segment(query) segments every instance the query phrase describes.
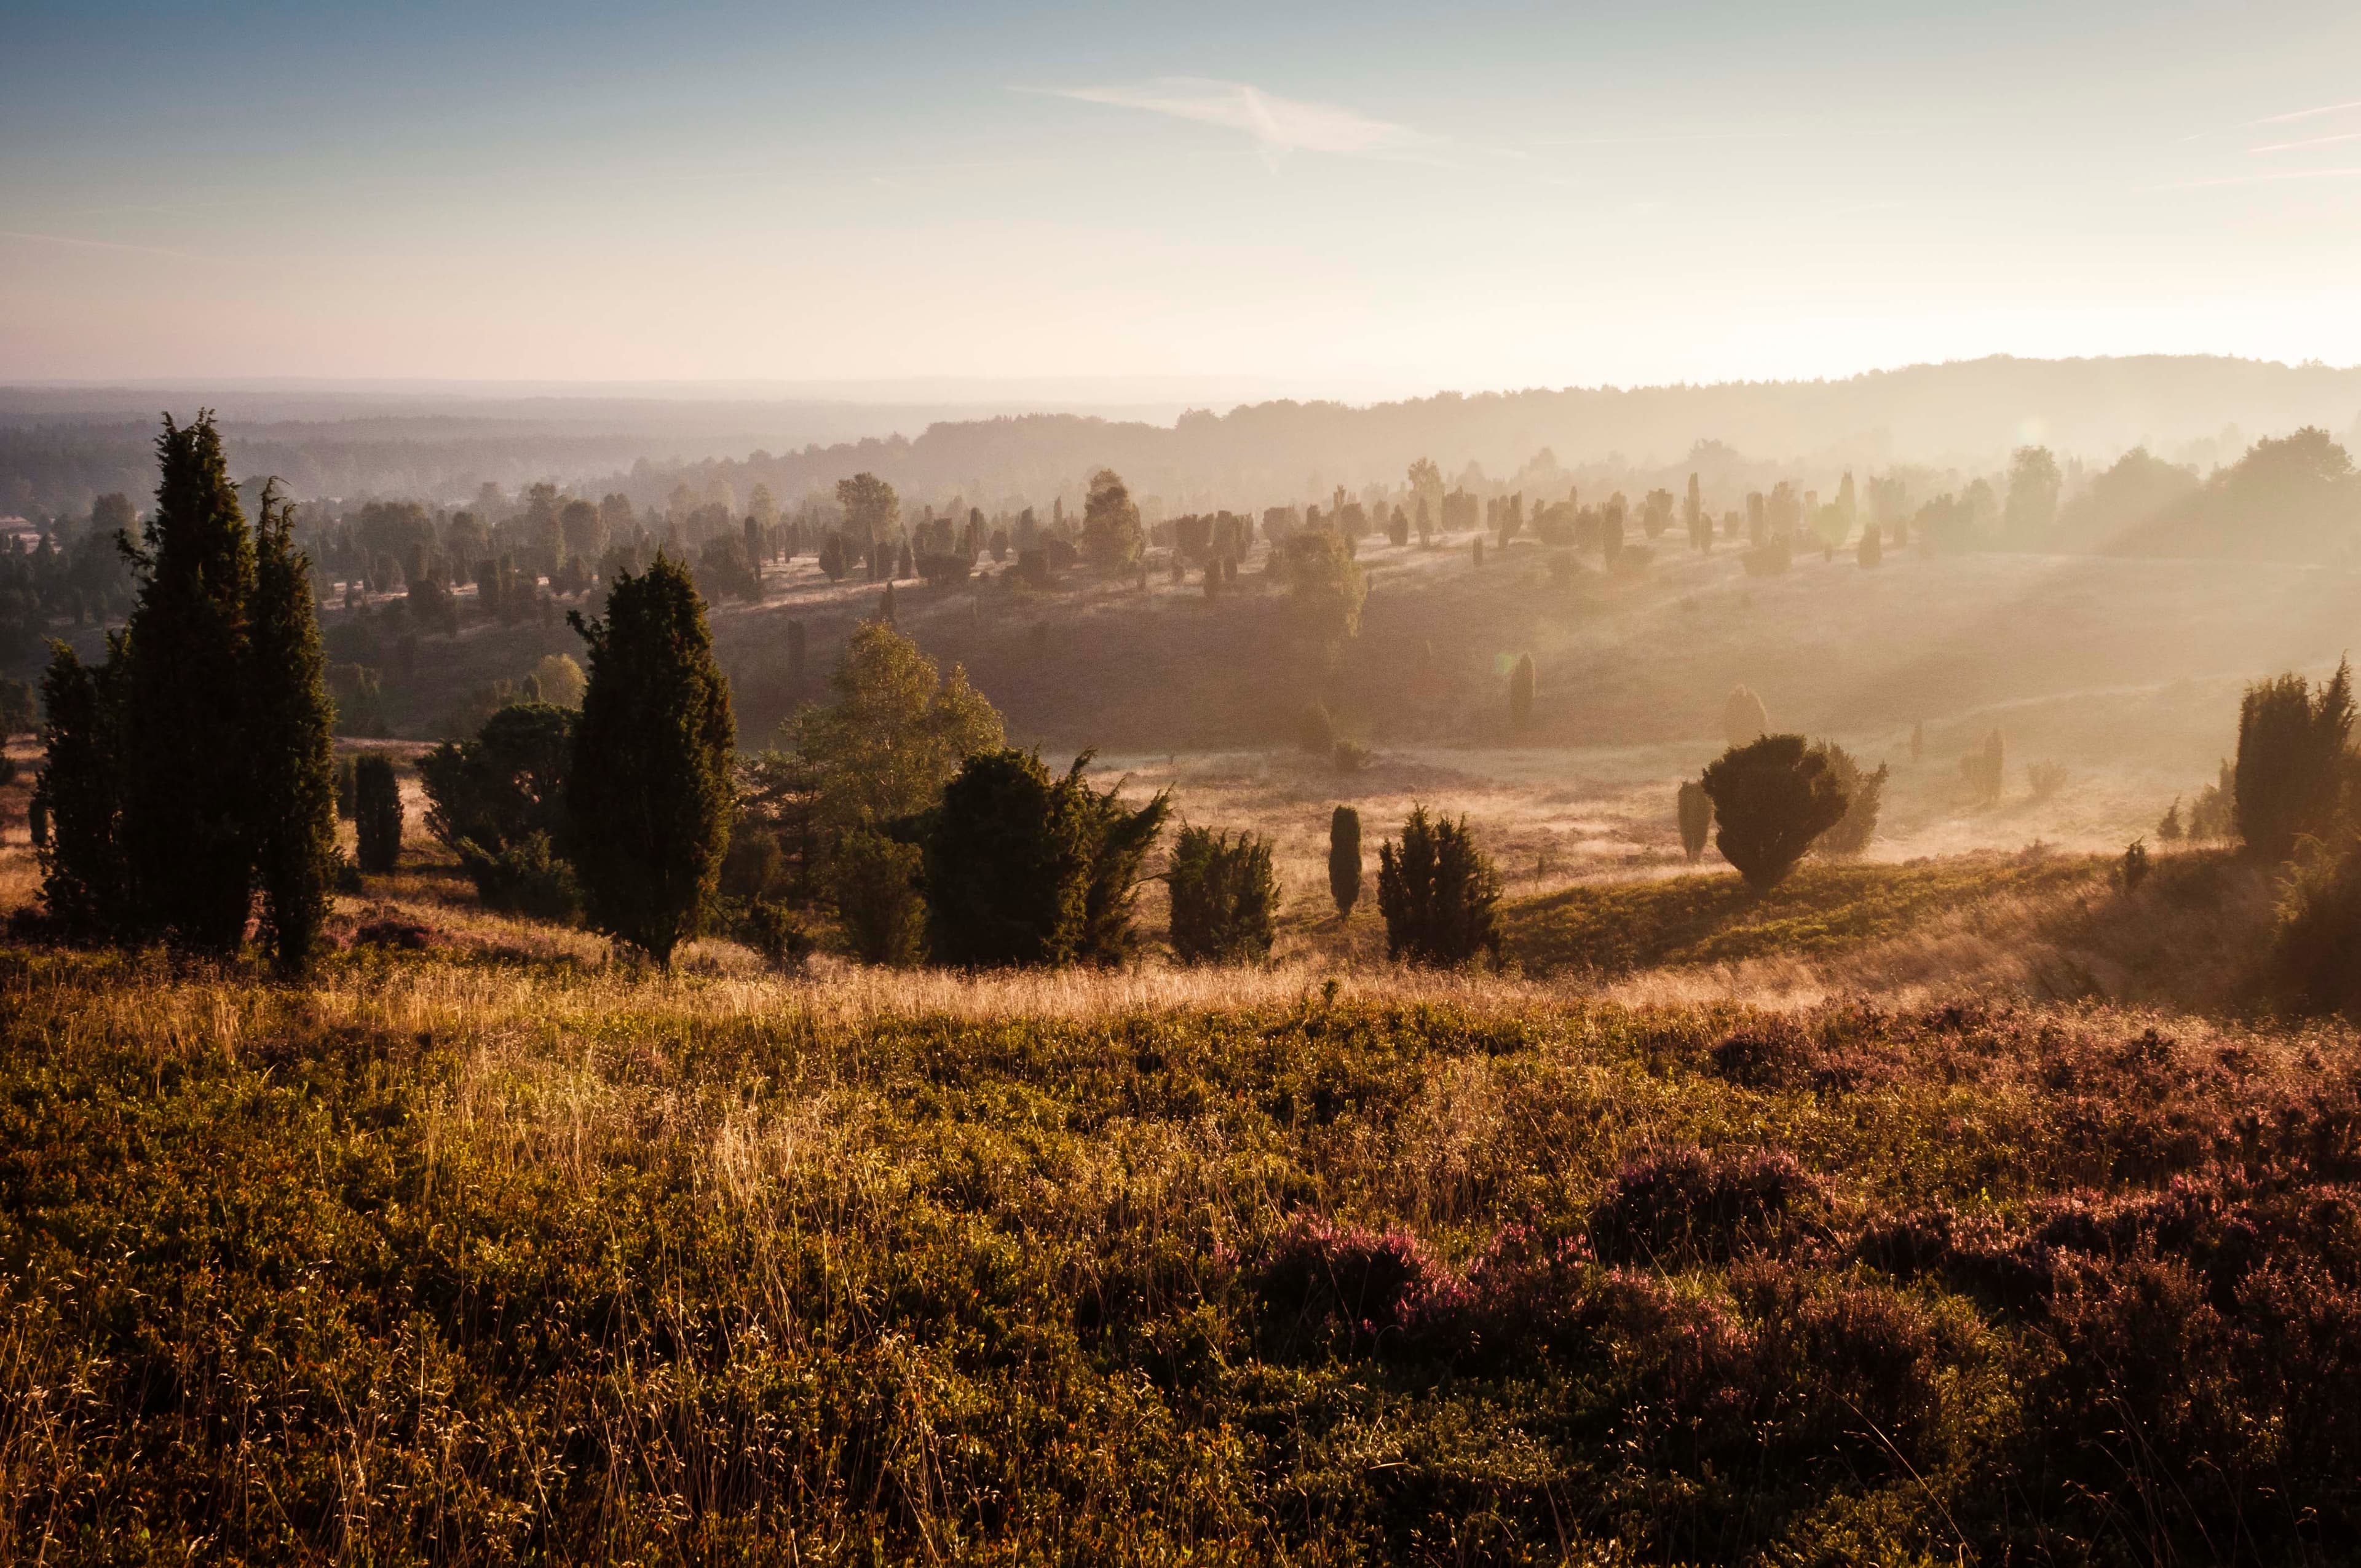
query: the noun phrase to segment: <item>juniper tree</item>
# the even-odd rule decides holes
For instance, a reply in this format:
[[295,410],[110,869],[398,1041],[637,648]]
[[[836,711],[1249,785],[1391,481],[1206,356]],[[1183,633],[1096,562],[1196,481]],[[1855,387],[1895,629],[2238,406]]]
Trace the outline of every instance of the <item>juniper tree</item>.
[[32,795],[30,813],[43,830],[34,835],[43,875],[42,898],[52,920],[70,934],[88,939],[111,938],[128,923],[126,875],[120,840],[123,654],[117,641],[104,663],[86,666],[66,643],[55,642],[42,682],[44,761]]
[[2356,717],[2349,663],[2341,663],[2335,674],[2314,693],[2301,675],[2290,674],[2247,686],[2243,699],[2235,773],[2235,823],[2249,851],[2268,861],[2287,861],[2303,837],[2327,837],[2340,814],[2347,744]]
[[1813,846],[1815,852],[1833,856],[1853,856],[1863,851],[1874,835],[1882,806],[1882,792],[1891,771],[1883,763],[1872,773],[1864,771],[1850,752],[1830,740],[1817,742],[1815,749],[1825,758],[1837,786],[1848,802],[1843,817],[1821,834]]
[[717,883],[730,829],[733,726],[727,683],[713,658],[704,607],[686,568],[661,553],[644,574],[619,576],[609,590],[604,620],[568,616],[588,648],[588,679],[566,788],[569,843],[592,926],[668,965],[676,945],[696,934]]
[[1677,794],[1677,814],[1679,829],[1686,860],[1693,864],[1698,861],[1708,842],[1713,821],[1713,806],[1701,783],[1690,779],[1680,784]]
[[404,823],[398,779],[392,760],[378,752],[358,757],[353,765],[357,869],[368,874],[387,874],[398,869]]
[[248,840],[261,900],[262,933],[280,970],[301,970],[313,959],[329,906],[335,859],[334,709],[324,684],[324,660],[307,557],[294,545],[289,510],[272,480],[262,495],[247,642],[246,760],[250,778]]
[[1510,726],[1512,732],[1521,734],[1531,727],[1536,674],[1532,657],[1528,653],[1520,655],[1511,676],[1509,696]]
[[1138,942],[1133,921],[1137,890],[1147,879],[1145,865],[1170,810],[1170,792],[1159,792],[1139,808],[1129,807],[1121,798],[1121,781],[1100,793],[1091,790],[1082,776],[1093,753],[1077,756],[1061,787],[1071,795],[1086,857],[1081,928],[1076,955],[1080,961],[1104,966],[1118,965],[1131,957]]
[[1361,822],[1356,807],[1340,805],[1332,813],[1327,865],[1329,888],[1341,921],[1348,920],[1360,894],[1362,880]]
[[1429,817],[1422,806],[1414,808],[1403,827],[1399,849],[1391,840],[1381,844],[1378,902],[1387,927],[1389,958],[1425,967],[1457,967],[1488,953],[1497,959],[1500,944],[1495,912],[1500,891],[1499,878],[1488,857],[1476,844],[1463,818]]
[[138,924],[202,951],[230,952],[241,942],[249,912],[254,847],[250,828],[255,774],[248,745],[249,613],[256,583],[255,544],[226,468],[218,433],[207,411],[184,428],[167,418],[156,444],[161,471],[156,502],[132,558],[142,580],[126,630],[127,670],[123,693],[123,733],[137,740],[122,752],[121,839],[132,914]]
[[1035,753],[1004,750],[971,756],[947,788],[927,834],[924,868],[928,950],[936,961],[963,968],[1054,967],[1075,962],[1118,963],[1132,948],[1131,909],[1146,857],[1169,811],[1169,796],[1160,793],[1137,810],[1121,802],[1118,787],[1094,793],[1082,779],[1091,754],[1079,756],[1064,778],[1052,778]]
[[1719,824],[1715,842],[1723,855],[1758,893],[1780,883],[1817,838],[1843,817],[1849,805],[1825,753],[1809,747],[1801,735],[1767,735],[1747,745],[1732,748],[1705,770],[1701,781]]
[[928,953],[937,963],[969,969],[1053,966],[1071,960],[1078,939],[1084,865],[1082,845],[1052,777],[1036,753],[1001,748],[969,755],[945,788],[925,845],[923,868]]
[[925,908],[917,884],[923,860],[921,848],[863,828],[845,836],[829,861],[827,892],[853,954],[865,963],[902,968],[916,964],[922,951]]
[[1170,894],[1170,933],[1175,956],[1189,963],[1249,962],[1267,958],[1273,944],[1279,894],[1268,842],[1245,832],[1233,840],[1228,834],[1193,827],[1180,830],[1165,876]]

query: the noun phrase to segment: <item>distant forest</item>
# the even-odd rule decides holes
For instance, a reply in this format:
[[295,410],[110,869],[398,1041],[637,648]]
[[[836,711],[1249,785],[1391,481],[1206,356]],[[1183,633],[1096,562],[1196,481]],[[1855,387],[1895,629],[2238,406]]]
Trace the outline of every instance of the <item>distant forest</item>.
[[[877,474],[914,500],[961,499],[992,509],[1080,502],[1086,476],[1104,466],[1123,472],[1151,515],[1298,501],[1398,479],[1404,462],[1424,454],[1470,489],[1563,464],[1575,483],[1676,482],[1697,470],[1709,488],[1755,488],[1785,475],[1832,490],[1840,472],[1909,467],[1989,474],[2024,445],[2103,466],[2131,448],[2204,472],[2236,460],[2255,438],[2318,426],[2349,446],[2361,422],[2361,370],[2191,356],[2054,361],[1993,358],[1819,381],[1448,394],[1371,406],[1281,400],[1181,415],[1173,425],[1060,413],[917,422],[929,410],[785,404],[561,399],[394,418],[357,398],[317,403],[368,417],[293,418],[289,396],[263,420],[222,419],[233,474],[279,476],[297,499],[470,505],[487,482],[515,490],[543,480],[582,494],[626,493],[641,507],[662,504],[683,481],[700,491],[719,481],[744,496],[759,482],[787,506],[859,471]],[[132,391],[72,392],[0,392],[0,513],[40,521],[85,516],[100,494],[144,495],[152,468],[152,417]],[[800,432],[921,430],[800,444]]]

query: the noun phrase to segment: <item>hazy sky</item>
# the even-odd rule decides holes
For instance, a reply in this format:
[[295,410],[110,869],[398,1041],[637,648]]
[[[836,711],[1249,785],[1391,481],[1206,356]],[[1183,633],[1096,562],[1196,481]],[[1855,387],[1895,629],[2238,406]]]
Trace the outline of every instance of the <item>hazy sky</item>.
[[2361,362],[2361,5],[428,5],[0,4],[0,378],[489,378],[541,379],[1191,377],[1364,395],[1429,389],[1818,375],[1927,358],[2196,350]]

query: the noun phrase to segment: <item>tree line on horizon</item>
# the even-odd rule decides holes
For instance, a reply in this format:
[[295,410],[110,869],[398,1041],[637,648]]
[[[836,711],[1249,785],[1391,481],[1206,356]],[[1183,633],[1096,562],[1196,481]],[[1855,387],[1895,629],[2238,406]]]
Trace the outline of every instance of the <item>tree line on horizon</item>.
[[[728,684],[713,661],[703,601],[688,571],[661,550],[643,571],[615,574],[598,616],[569,615],[587,649],[577,709],[541,701],[507,705],[421,761],[429,829],[451,850],[489,905],[581,920],[662,963],[718,915],[776,959],[807,950],[807,912],[825,904],[862,959],[971,968],[1123,962],[1136,948],[1133,902],[1170,806],[1163,794],[1137,807],[1084,783],[1087,751],[1061,776],[1004,743],[998,718],[954,668],[949,681],[884,619],[863,623],[837,669],[837,703],[799,716],[792,741],[738,773]],[[403,812],[392,765],[381,753],[334,761],[335,710],[308,563],[274,486],[249,525],[211,417],[159,436],[159,488],[137,545],[119,541],[135,588],[127,623],[95,665],[58,642],[42,680],[44,759],[31,802],[48,932],[66,938],[235,956],[252,927],[280,970],[299,973],[317,956],[334,889],[399,866]],[[1380,850],[1380,903],[1399,957],[1455,963],[1498,948],[1489,916],[1498,881],[1463,827],[1420,812]],[[1191,961],[1246,961],[1268,953],[1278,897],[1267,841],[1184,826],[1169,866],[1176,955]],[[1138,542],[1119,481],[1107,474],[1083,525],[1102,551]],[[356,863],[335,849],[337,817],[355,822]],[[1356,820],[1353,892],[1331,888],[1347,916],[1358,887]],[[791,844],[796,874],[778,878]]]

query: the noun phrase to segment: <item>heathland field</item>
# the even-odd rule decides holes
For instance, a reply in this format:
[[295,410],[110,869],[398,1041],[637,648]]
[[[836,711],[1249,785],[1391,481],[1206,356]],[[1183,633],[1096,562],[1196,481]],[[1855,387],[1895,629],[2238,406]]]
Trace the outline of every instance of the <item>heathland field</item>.
[[0,1549],[10,1560],[1487,1561],[2340,1561],[2360,1535],[2361,1065],[2351,1038],[2097,1007],[1625,1007],[1506,981],[1305,983],[1254,974],[819,985],[362,950],[298,991],[123,959],[12,956],[0,970]]

